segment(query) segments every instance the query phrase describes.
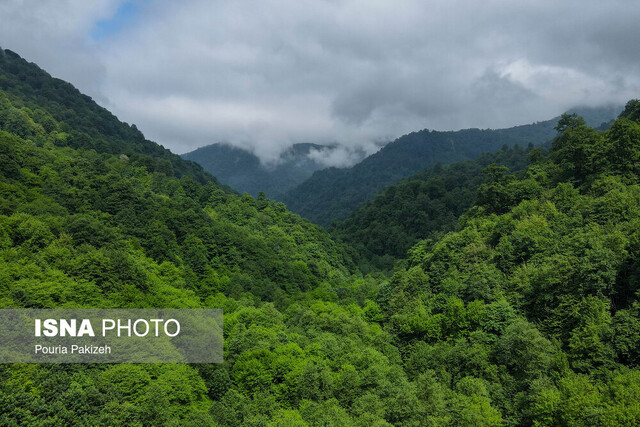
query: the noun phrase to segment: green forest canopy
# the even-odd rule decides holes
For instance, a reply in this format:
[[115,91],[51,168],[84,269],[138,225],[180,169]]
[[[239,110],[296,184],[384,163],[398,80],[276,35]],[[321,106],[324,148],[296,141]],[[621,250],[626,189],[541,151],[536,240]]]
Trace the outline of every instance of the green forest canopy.
[[[214,307],[225,309],[225,363],[218,365],[0,365],[0,425],[263,425],[267,426],[346,425],[637,425],[640,421],[640,307],[638,299],[640,273],[640,102],[632,101],[608,131],[595,131],[574,115],[561,118],[550,155],[537,154],[523,173],[514,175],[501,166],[487,169],[473,206],[460,217],[455,230],[417,242],[389,279],[376,273],[363,276],[356,268],[358,254],[333,240],[327,233],[267,199],[235,195],[184,163],[185,174],[156,167],[166,152],[160,149],[119,151],[101,130],[92,135],[82,102],[65,106],[37,101],[51,77],[34,71],[29,84],[35,96],[25,88],[0,86],[0,307]],[[68,142],[74,126],[62,120],[69,109],[87,126],[88,145]],[[5,62],[0,63],[4,83],[13,74]]]
[[444,165],[438,164],[380,191],[373,200],[363,203],[342,222],[335,223],[331,230],[336,239],[348,242],[376,268],[390,270],[398,259],[405,258],[408,250],[420,240],[433,237],[438,233],[442,234],[455,229],[459,217],[474,204],[480,185],[489,177],[483,172],[489,165],[499,165],[521,173],[529,163],[529,157],[541,155],[540,149],[534,149],[532,144],[525,150],[516,144],[515,148],[506,146],[494,153],[486,153],[475,159]]

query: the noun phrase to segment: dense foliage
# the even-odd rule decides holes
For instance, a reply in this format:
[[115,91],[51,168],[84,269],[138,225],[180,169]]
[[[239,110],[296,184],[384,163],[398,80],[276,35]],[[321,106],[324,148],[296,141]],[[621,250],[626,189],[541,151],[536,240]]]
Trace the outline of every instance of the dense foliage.
[[[41,109],[17,91],[0,91],[0,307],[214,307],[224,309],[224,364],[61,365],[7,364],[0,366],[0,425],[216,425],[225,426],[632,425],[640,424],[640,260],[640,103],[634,100],[607,132],[592,130],[578,116],[562,116],[550,154],[530,155],[531,165],[519,175],[497,165],[487,168],[473,206],[462,215],[454,231],[417,242],[389,280],[380,275],[362,276],[356,269],[351,250],[333,241],[325,231],[263,197],[237,196],[209,180],[154,167],[163,150],[148,154],[66,144],[69,134],[53,105]],[[42,88],[52,84],[40,73]],[[517,159],[517,149],[502,152]],[[461,166],[450,166],[444,176]]]
[[539,149],[534,150],[530,145],[526,151],[518,146],[512,148],[504,146],[502,150],[494,153],[486,153],[476,159],[445,165],[438,164],[383,190],[371,201],[363,203],[342,222],[335,224],[332,230],[332,235],[339,240],[345,241],[357,249],[376,268],[386,270],[391,269],[397,260],[406,257],[408,250],[420,240],[450,231],[456,227],[459,217],[475,203],[478,189],[486,177],[483,171],[492,164],[505,166],[513,171],[520,171],[526,168],[529,156],[541,155]]
[[[550,157],[539,157],[520,179],[499,166],[490,170],[492,179],[480,186],[477,205],[461,218],[461,229],[439,239],[422,241],[411,250],[406,263],[378,293],[377,302],[402,354],[408,378],[428,382],[432,390],[461,389],[477,401],[486,400],[507,425],[638,425],[640,418],[637,402],[640,397],[640,262],[640,162],[640,129],[638,101],[633,101],[607,132],[596,132],[575,115],[563,115],[557,128],[562,134],[555,139]],[[443,404],[440,409],[430,405],[427,416],[438,416],[447,406]]]
[[[510,146],[520,145],[525,148],[529,144],[539,145],[549,141],[557,135],[554,129],[557,119],[503,129],[491,130],[469,129],[445,132],[424,130],[404,135],[354,166],[346,169],[330,168],[315,172],[310,178],[285,194],[282,199],[290,210],[326,227],[336,220],[342,221],[363,202],[369,200],[382,189],[438,163],[445,164],[476,158],[484,153],[497,151],[505,145]],[[614,107],[584,108],[579,110],[592,124],[597,126],[614,118],[620,110]]]

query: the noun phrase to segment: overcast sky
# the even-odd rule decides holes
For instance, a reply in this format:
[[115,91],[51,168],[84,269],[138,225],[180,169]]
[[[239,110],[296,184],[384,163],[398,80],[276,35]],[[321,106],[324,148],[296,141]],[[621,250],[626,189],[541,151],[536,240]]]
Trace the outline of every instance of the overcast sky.
[[57,77],[67,80],[128,123],[134,123],[149,138],[180,154],[219,140],[250,149],[268,161],[293,142],[340,143],[342,155],[331,157],[336,165],[350,161],[349,152],[359,148],[372,152],[379,143],[422,128],[445,130],[471,127],[498,128],[548,119],[575,105],[623,104],[627,99],[640,97],[640,3],[636,0],[517,0],[429,0],[381,1],[369,0],[179,0],[1,0],[0,5],[0,46],[13,50]]

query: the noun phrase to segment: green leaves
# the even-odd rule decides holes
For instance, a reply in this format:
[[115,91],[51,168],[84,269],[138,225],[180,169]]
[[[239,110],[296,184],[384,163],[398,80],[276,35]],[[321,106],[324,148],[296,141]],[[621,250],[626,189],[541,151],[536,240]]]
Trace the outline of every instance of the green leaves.
[[[125,125],[62,82],[50,80],[11,53],[0,58],[0,78],[7,93],[0,92],[0,307],[215,307],[225,309],[225,362],[220,365],[0,365],[0,424],[218,425],[638,425],[640,418],[640,308],[640,233],[640,128],[637,101],[632,101],[608,132],[596,132],[575,115],[561,117],[550,157],[536,151],[526,172],[527,152],[510,148],[474,161],[432,168],[384,192],[338,228],[335,234],[356,244],[364,256],[334,241],[322,230],[261,195],[256,199],[229,193],[197,169],[146,140],[135,127]],[[355,265],[389,267],[408,250],[390,278],[378,273],[362,277]]]

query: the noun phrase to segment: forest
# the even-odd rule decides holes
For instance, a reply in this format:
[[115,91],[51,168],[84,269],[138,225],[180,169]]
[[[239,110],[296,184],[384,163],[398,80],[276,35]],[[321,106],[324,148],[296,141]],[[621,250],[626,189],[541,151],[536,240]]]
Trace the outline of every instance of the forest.
[[[456,228],[459,217],[474,204],[478,190],[485,177],[484,170],[491,165],[499,165],[509,168],[510,172],[522,172],[528,164],[529,156],[536,156],[541,150],[529,145],[526,150],[517,145],[512,148],[505,145],[500,151],[484,153],[476,159],[444,165],[439,163],[380,191],[373,200],[364,202],[343,221],[334,223],[331,229],[333,235],[337,240],[346,241],[377,269],[391,270],[396,261],[405,257],[408,250],[420,240],[450,231]],[[361,269],[369,268],[366,263],[361,265]]]
[[[224,310],[224,364],[0,364],[0,425],[384,426],[639,425],[640,416],[640,101],[632,100],[607,130],[595,130],[576,114],[562,115],[550,148],[507,148],[466,162],[431,166],[397,186],[388,188],[330,232],[288,211],[284,204],[232,191],[198,166],[145,139],[137,127],[123,123],[75,89],[7,50],[0,52],[0,308],[220,308]],[[385,247],[386,236],[378,230],[396,230],[397,242]]]

